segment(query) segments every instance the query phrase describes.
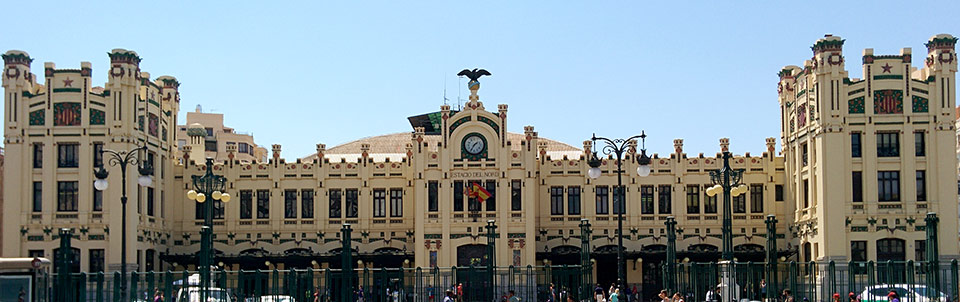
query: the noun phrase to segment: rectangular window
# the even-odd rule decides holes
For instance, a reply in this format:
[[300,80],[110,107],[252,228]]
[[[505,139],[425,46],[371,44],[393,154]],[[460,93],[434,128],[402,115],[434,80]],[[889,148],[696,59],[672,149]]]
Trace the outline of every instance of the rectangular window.
[[750,184],[750,196],[751,210],[750,208],[751,213],[763,213],[764,204],[763,184]]
[[478,198],[470,196],[469,192],[474,184],[480,184],[480,180],[471,180],[466,183],[467,187],[465,188],[468,192],[467,197],[467,209],[470,211],[480,211],[482,205],[478,202]]
[[453,211],[458,212],[462,212],[464,209],[464,185],[463,181],[454,181],[453,188]]
[[155,269],[155,250],[151,249],[147,249],[144,254],[144,264],[145,262],[144,272],[153,272]]
[[924,240],[915,240],[915,261],[925,261],[926,259],[926,241]]
[[239,205],[240,211],[240,219],[252,219],[252,195],[253,195],[251,190],[241,190],[240,193],[240,207]]
[[732,199],[732,209],[733,213],[746,213],[746,196],[742,194],[743,195],[734,196],[730,199]]
[[914,132],[915,140],[915,156],[920,157],[921,157],[925,156],[925,137],[924,132],[920,131],[916,131],[918,132]]
[[551,215],[564,215],[564,207],[563,202],[564,204],[563,194],[564,188],[561,186],[554,186],[550,188],[550,195]]
[[802,145],[801,143],[801,162],[802,166],[807,166],[809,162],[809,152],[808,145],[807,143],[803,143]]
[[900,188],[899,175],[899,171],[878,171],[878,201],[900,201],[900,196],[899,192]]
[[37,181],[33,183],[33,197],[32,195],[33,203],[33,212],[42,212],[42,182]]
[[103,165],[103,155],[102,155],[104,144],[101,142],[95,142],[93,145],[93,166],[96,167],[102,167]]
[[803,208],[808,208],[809,206],[809,180],[804,179],[806,180],[803,180],[803,197],[802,195]]
[[775,185],[775,201],[780,202],[784,201],[784,186],[782,185]]
[[385,208],[386,206],[386,189],[374,189],[373,192],[373,217],[386,217],[386,212]]
[[511,211],[518,211],[522,210],[522,180],[511,180]]
[[284,219],[293,219],[297,218],[297,191],[295,190],[288,189],[284,191]]
[[359,189],[347,189],[345,192],[345,218],[357,218],[359,211],[359,205],[358,201]]
[[58,143],[58,168],[74,168],[78,167],[78,143]]
[[314,218],[314,189],[303,189],[300,191],[301,197],[301,218],[305,219]]
[[147,187],[146,205],[147,209],[147,215],[150,216],[154,216],[155,214],[155,189],[152,187]]
[[95,211],[102,211],[103,207],[103,192],[95,188],[91,191],[93,192],[92,203],[92,210]]
[[256,210],[258,219],[269,219],[269,208],[270,190],[256,190],[257,200],[257,208]]
[[851,133],[851,156],[854,158],[859,158],[862,156],[862,152],[861,133],[857,132],[853,133]]
[[432,212],[436,212],[439,210],[438,207],[439,202],[438,197],[439,193],[438,182],[436,181],[429,181],[428,184],[428,211]]
[[625,207],[623,203],[624,198],[624,187],[620,186],[614,186],[613,199],[612,206],[613,214],[621,214],[625,213]]
[[867,261],[867,241],[851,241],[851,260],[858,262],[863,262]]
[[497,206],[496,197],[496,180],[487,180],[485,189],[491,194],[483,203],[487,204],[486,205],[486,211],[496,211],[496,204]]
[[391,188],[390,191],[390,217],[402,217],[403,209],[403,189],[397,188]]
[[877,157],[899,157],[899,133],[877,133]]
[[658,214],[672,214],[672,186],[668,185],[660,185],[658,188]]
[[595,188],[596,194],[596,214],[600,215],[604,215],[609,213],[609,188],[606,186],[598,186]]
[[63,211],[76,212],[78,209],[78,183],[75,181],[58,181],[58,202],[57,211]]
[[89,263],[89,272],[103,272],[105,267],[105,260],[104,249],[91,249],[88,251],[89,255],[88,259]]
[[686,191],[687,213],[690,214],[700,214],[700,189],[699,185],[689,185],[686,187]]
[[328,191],[329,197],[329,218],[341,218],[342,190],[338,189],[332,189]]
[[863,202],[863,193],[862,172],[860,171],[852,171],[852,202]]
[[43,158],[43,145],[40,143],[34,143],[33,146],[33,168],[37,169],[42,168]]
[[[212,209],[213,215],[212,219],[224,219],[224,205],[223,201],[217,200],[213,200],[212,203],[213,208]],[[206,202],[210,202],[209,198]]]
[[571,186],[567,188],[568,212],[569,215],[581,215],[580,190],[581,190],[579,186]]
[[916,170],[916,194],[917,201],[927,201],[925,174],[925,170]]
[[28,257],[31,258],[40,258],[44,257],[44,250],[28,250]]
[[719,194],[718,195],[710,196],[704,196],[704,214],[716,214],[717,212],[717,202]]
[[640,203],[641,201],[641,214],[654,214],[654,187],[651,185],[644,185],[646,186],[641,186],[640,190],[641,196]]

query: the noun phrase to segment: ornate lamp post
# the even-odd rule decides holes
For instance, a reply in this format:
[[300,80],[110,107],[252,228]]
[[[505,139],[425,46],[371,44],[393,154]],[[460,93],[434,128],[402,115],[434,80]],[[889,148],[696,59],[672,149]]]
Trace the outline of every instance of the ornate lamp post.
[[[225,187],[227,181],[225,177],[213,174],[213,158],[207,158],[206,163],[205,172],[203,176],[192,175],[192,182],[194,189],[187,192],[186,194],[188,198],[204,205],[204,224],[201,228],[201,247],[198,266],[199,267],[201,284],[201,300],[206,301],[206,296],[210,286],[211,270],[210,266],[214,263],[213,242],[212,234],[213,232],[213,200],[220,200],[225,203],[230,201],[231,197],[228,193],[222,193]],[[208,195],[212,198],[211,202],[206,202]]]
[[[128,165],[137,166],[139,174],[138,181],[139,185],[144,186],[148,186],[152,184],[154,171],[151,163],[143,160],[144,155],[142,153],[146,152],[146,145],[127,151],[117,151],[106,149],[102,150],[100,155],[110,166],[119,166],[121,173],[121,199],[122,211],[121,216],[122,220],[121,233],[121,265],[120,296],[122,301],[126,301],[127,277],[127,216],[126,211],[127,200],[126,169]],[[94,173],[96,178],[94,185],[96,190],[103,191],[107,189],[109,184],[107,180],[109,173],[105,168],[106,165],[101,165]],[[109,158],[102,157],[105,153]]]
[[741,181],[744,171],[743,169],[733,170],[729,164],[729,159],[732,158],[732,154],[726,150],[726,144],[723,140],[723,151],[722,155],[723,163],[723,167],[718,170],[710,171],[712,182],[716,185],[706,190],[707,196],[715,196],[722,193],[723,197],[722,243],[721,280],[722,287],[721,292],[721,297],[728,301],[736,301],[735,284],[733,277],[733,255],[731,209],[731,200],[732,196],[736,196],[746,193],[748,189]]
[[[622,162],[623,154],[629,150],[635,149],[638,137],[642,142],[641,153],[636,159],[638,163],[637,173],[640,177],[644,177],[648,176],[651,170],[650,163],[650,158],[646,155],[645,144],[646,135],[643,131],[640,135],[633,136],[626,139],[611,139],[602,137],[598,137],[594,134],[591,139],[595,146],[597,141],[601,141],[607,144],[601,149],[605,155],[615,155],[616,161],[617,186],[614,192],[614,201],[617,206],[618,226],[618,231],[617,236],[618,240],[617,259],[618,286],[621,288],[626,288],[626,282],[624,257],[623,252],[623,214],[625,211],[625,196],[622,181],[622,173],[623,175]],[[596,179],[600,177],[602,173],[600,168],[601,162],[594,150],[588,162],[589,166],[588,175],[591,179]]]

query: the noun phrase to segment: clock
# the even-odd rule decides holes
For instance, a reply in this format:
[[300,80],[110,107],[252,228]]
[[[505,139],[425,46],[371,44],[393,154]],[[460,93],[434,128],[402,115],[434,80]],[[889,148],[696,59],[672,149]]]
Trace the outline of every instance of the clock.
[[463,147],[465,151],[469,154],[474,155],[479,155],[485,148],[485,142],[483,138],[479,135],[470,135],[464,139],[463,143]]

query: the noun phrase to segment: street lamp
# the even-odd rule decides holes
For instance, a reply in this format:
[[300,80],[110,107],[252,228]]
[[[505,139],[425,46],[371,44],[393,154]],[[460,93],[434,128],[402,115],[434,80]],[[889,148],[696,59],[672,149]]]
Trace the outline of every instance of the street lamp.
[[[153,171],[152,163],[143,160],[143,154],[147,149],[146,145],[126,151],[117,151],[106,149],[101,150],[100,156],[111,166],[119,166],[121,173],[121,198],[122,212],[121,241],[121,273],[120,294],[121,300],[126,300],[127,250],[127,219],[126,208],[127,200],[126,169],[128,165],[133,166],[137,166],[139,174],[138,181],[139,185],[144,186],[148,186],[152,184],[153,180]],[[94,185],[96,190],[103,191],[108,188],[108,180],[109,172],[105,169],[105,165],[101,165],[94,173],[96,178]],[[110,156],[108,158],[103,158],[104,153]]]
[[[595,147],[597,141],[601,141],[607,144],[601,149],[605,155],[615,155],[616,159],[617,188],[614,193],[614,200],[617,206],[618,224],[618,230],[617,237],[618,241],[617,260],[618,285],[622,288],[626,288],[625,265],[623,251],[623,214],[625,211],[625,195],[623,191],[622,176],[623,172],[622,165],[623,154],[629,150],[635,150],[636,146],[636,139],[640,139],[642,143],[640,156],[635,158],[638,164],[637,173],[640,177],[646,177],[651,173],[650,158],[646,155],[645,144],[646,133],[641,131],[641,135],[632,136],[626,139],[610,139],[593,135],[591,139]],[[602,172],[599,167],[601,163],[595,150],[587,161],[590,168],[587,174],[592,179],[597,179],[601,176]]]
[[706,190],[707,195],[712,197],[722,193],[723,194],[722,213],[722,259],[728,261],[733,260],[731,208],[731,197],[747,193],[748,187],[741,183],[744,169],[739,169],[735,170],[730,167],[729,160],[732,156],[729,151],[723,151],[722,155],[723,165],[722,169],[710,171],[712,181],[715,185]]
[[201,176],[195,175],[192,176],[193,190],[189,190],[186,194],[188,198],[202,204],[206,201],[208,196],[214,199],[205,204],[203,209],[204,217],[204,223],[201,229],[201,248],[198,265],[200,272],[202,292],[201,290],[202,301],[206,301],[206,295],[210,286],[210,267],[213,263],[213,224],[212,220],[213,212],[213,200],[219,200],[225,203],[229,202],[231,198],[230,194],[221,192],[225,189],[227,179],[223,176],[213,174],[213,158],[206,158],[205,174]]

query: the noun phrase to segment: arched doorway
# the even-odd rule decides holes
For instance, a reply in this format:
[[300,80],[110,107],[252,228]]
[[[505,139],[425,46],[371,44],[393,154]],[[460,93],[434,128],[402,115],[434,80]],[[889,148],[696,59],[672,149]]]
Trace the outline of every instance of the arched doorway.
[[608,290],[610,285],[616,283],[618,276],[618,270],[617,257],[618,245],[605,245],[595,248],[593,258],[595,261],[595,267],[597,284],[606,291]]
[[487,247],[487,245],[475,244],[457,246],[457,268],[456,275],[457,283],[463,285],[464,297],[464,301],[489,301],[493,298],[489,296],[489,290],[492,286],[492,277],[486,267],[490,264]]
[[457,267],[483,266],[489,265],[489,257],[486,245],[476,244],[469,244],[467,245],[462,245],[457,247]]
[[734,246],[734,253],[737,258],[738,262],[761,262],[765,260],[765,249],[763,246],[756,244],[742,244]]
[[563,245],[552,248],[549,254],[546,258],[550,260],[551,265],[580,265],[580,247],[568,245]]

